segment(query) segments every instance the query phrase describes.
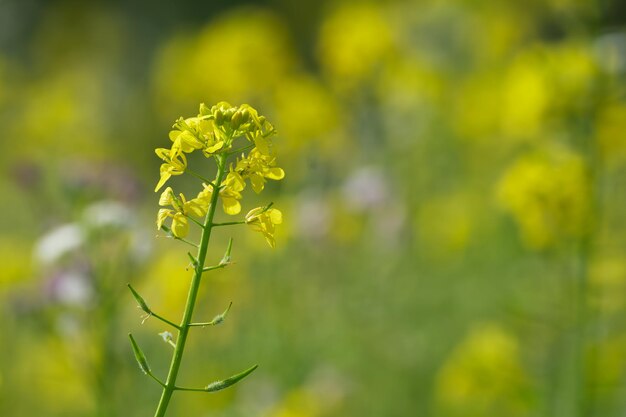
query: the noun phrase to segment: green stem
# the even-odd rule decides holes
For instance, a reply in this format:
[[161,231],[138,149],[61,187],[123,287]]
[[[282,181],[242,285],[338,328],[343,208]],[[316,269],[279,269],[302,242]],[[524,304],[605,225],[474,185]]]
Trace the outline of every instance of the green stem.
[[185,171],[189,173],[199,179],[208,184],[212,182],[203,176],[187,168]]
[[255,146],[254,144],[250,144],[250,145],[245,146],[232,151],[228,153],[229,156],[241,154],[239,153],[244,152],[247,150],[251,149]]
[[[205,262],[209,240],[213,226],[213,220],[217,204],[219,193],[216,192],[212,194],[209,209],[204,224],[200,243],[198,248],[197,263],[195,267],[188,295],[184,313],[178,332],[177,344],[173,354],[164,388],[157,408],[154,417],[164,417],[171,397],[176,388],[176,382],[181,364],[195,304],[198,293]],[[215,183],[219,186],[224,178],[226,155],[218,155],[216,157],[218,168]]]
[[181,327],[174,323],[155,313],[151,311],[150,312],[146,318],[148,318],[151,316],[152,316],[173,327],[177,329],[181,329],[179,328]]
[[226,226],[233,225],[237,225],[244,224],[247,222],[243,221],[233,221],[231,222],[215,223],[211,226],[215,227]]

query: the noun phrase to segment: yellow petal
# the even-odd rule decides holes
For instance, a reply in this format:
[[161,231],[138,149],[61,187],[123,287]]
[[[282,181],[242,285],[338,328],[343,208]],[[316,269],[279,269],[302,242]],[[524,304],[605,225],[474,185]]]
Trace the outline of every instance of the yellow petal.
[[185,203],[184,208],[185,212],[193,215],[198,217],[202,217],[206,215],[208,208],[208,204],[205,200],[196,198],[189,201]]
[[166,148],[156,148],[155,151],[156,155],[161,159],[167,162],[168,160],[169,162],[170,157],[169,157],[171,150]]
[[225,182],[233,191],[238,192],[243,191],[245,187],[245,182],[241,175],[235,171],[231,171],[228,175]]
[[261,136],[258,136],[254,138],[254,142],[257,150],[262,154],[268,156],[270,155],[269,142],[269,141]]
[[222,197],[223,207],[225,213],[230,215],[234,215],[238,214],[241,210],[241,205],[237,199],[233,198],[226,197],[226,198]]
[[276,167],[272,168],[271,168],[263,175],[267,178],[274,180],[280,180],[284,178],[285,174],[283,169]]
[[162,193],[159,199],[159,205],[162,206],[167,206],[172,205],[172,202],[173,190],[171,187],[167,187]]
[[273,250],[275,247],[275,240],[273,236],[266,234],[264,234],[265,239],[266,241]]
[[224,144],[224,142],[222,141],[218,141],[218,142],[211,146],[209,146],[205,149],[205,153],[213,153],[222,148]]
[[280,210],[276,209],[269,209],[268,212],[269,215],[272,223],[275,224],[281,224],[283,220],[282,212]]
[[157,229],[160,230],[163,224],[167,217],[171,215],[172,210],[168,209],[161,209],[158,211],[157,220]]
[[246,222],[249,223],[254,221],[262,211],[263,209],[263,207],[258,207],[251,210],[246,214],[245,219]]
[[185,237],[188,233],[189,229],[189,224],[188,226],[187,218],[181,213],[177,213],[173,216],[172,225],[172,233],[177,237],[181,238]]
[[[162,169],[161,168],[160,179],[156,186],[154,191],[157,192],[167,181],[171,176],[171,173],[166,170]],[[163,166],[168,164],[164,164],[163,163],[162,168]]]
[[179,130],[171,130],[168,135],[171,141],[173,142],[177,141],[175,140],[183,133]]
[[260,175],[255,173],[255,174],[250,175],[250,182],[254,191],[258,194],[264,189],[265,179]]

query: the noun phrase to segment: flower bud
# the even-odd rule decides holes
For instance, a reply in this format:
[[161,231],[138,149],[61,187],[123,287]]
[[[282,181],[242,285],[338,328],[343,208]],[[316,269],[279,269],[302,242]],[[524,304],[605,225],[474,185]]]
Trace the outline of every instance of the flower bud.
[[223,123],[224,119],[224,114],[221,108],[219,108],[214,112],[215,122],[217,125],[221,125]]
[[243,108],[245,109],[241,109],[240,111],[242,118],[241,124],[242,122],[242,124],[248,122],[248,121],[250,117],[250,113],[247,108]]
[[234,130],[238,129],[242,122],[242,115],[241,111],[237,111],[232,115],[231,122],[231,126]]
[[209,107],[204,104],[206,103],[201,103],[200,106],[199,110],[199,114],[202,116],[206,116],[211,114],[211,109],[209,109]]
[[230,121],[235,112],[235,108],[233,108],[231,107],[224,111],[224,120],[229,121]]

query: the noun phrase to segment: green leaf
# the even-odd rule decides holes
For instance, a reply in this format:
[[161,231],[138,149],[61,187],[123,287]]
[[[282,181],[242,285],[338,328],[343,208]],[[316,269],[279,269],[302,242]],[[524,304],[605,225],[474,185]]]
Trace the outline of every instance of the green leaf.
[[216,381],[206,386],[205,390],[208,392],[215,392],[229,387],[235,384],[250,374],[257,369],[258,365],[254,365],[248,369],[238,374],[232,376],[226,379],[220,381]]
[[133,351],[140,368],[145,374],[150,374],[151,371],[146,358],[142,351],[137,344],[133,337],[131,333],[127,334],[129,336]]
[[127,285],[131,292],[133,296],[137,302],[139,306],[144,312],[148,314],[152,314],[152,313],[146,302],[130,284],[127,284]]

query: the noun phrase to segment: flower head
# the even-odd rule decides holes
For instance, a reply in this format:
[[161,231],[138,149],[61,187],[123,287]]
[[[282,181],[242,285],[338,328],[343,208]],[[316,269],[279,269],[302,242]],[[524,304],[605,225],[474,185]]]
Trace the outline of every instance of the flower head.
[[[175,195],[171,187],[166,188],[159,201],[161,207],[157,217],[157,226],[160,230],[167,219],[171,219],[171,229],[174,236],[180,238],[187,236],[189,229],[189,216],[205,216],[214,197],[213,193],[218,192],[225,213],[229,215],[238,215],[241,211],[242,194],[248,179],[253,190],[258,194],[264,189],[267,180],[282,180],[285,175],[283,169],[277,166],[276,157],[271,138],[275,133],[274,127],[252,107],[246,104],[234,106],[226,102],[220,102],[211,107],[201,104],[197,116],[177,119],[168,135],[172,143],[171,149],[163,148],[156,149],[156,154],[165,162],[161,165],[160,178],[155,190],[159,190],[171,176],[183,174],[187,169],[187,154],[200,150],[206,158],[213,157],[218,161],[218,179],[224,179],[220,182],[206,184],[194,199],[187,201],[183,194]],[[275,247],[273,235],[275,225],[282,222],[281,212],[268,206],[251,210],[245,217],[245,222],[264,235],[270,246]],[[225,162],[230,155],[234,140],[240,138],[247,140],[250,144],[242,148],[251,149],[246,156],[244,152],[236,161],[228,166]],[[201,174],[193,174],[201,178]]]

